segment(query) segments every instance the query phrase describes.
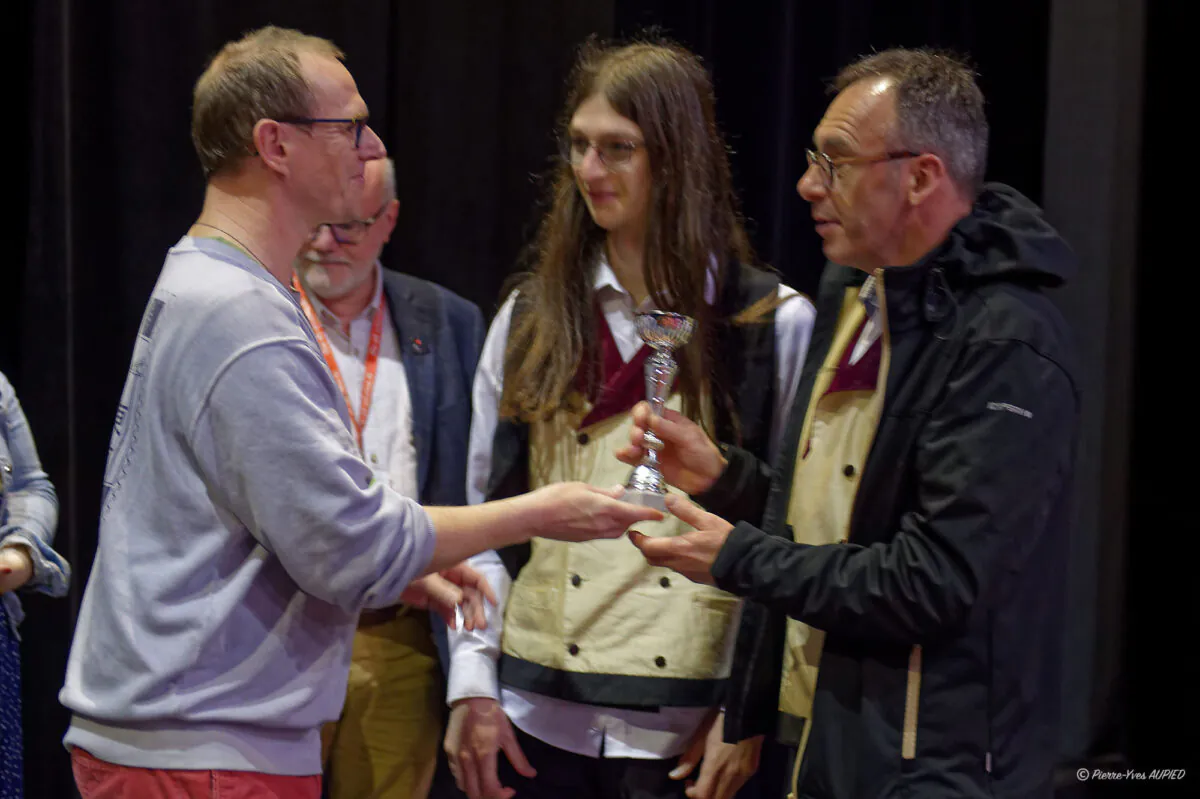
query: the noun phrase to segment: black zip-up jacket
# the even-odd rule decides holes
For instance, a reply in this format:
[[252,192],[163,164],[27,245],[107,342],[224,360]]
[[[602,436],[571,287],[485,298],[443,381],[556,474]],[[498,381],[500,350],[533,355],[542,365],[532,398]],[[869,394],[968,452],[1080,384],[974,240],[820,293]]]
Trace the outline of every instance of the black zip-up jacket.
[[[990,184],[944,242],[915,265],[883,270],[891,355],[883,412],[854,502],[848,542],[823,546],[797,545],[785,520],[800,438],[815,375],[826,357],[845,290],[862,284],[865,273],[830,264],[818,295],[816,324],[781,457],[774,470],[738,448],[727,448],[730,466],[699,503],[736,524],[712,569],[720,588],[747,598],[726,703],[726,740],[734,741],[775,731],[786,616],[825,631],[810,736],[798,780],[798,799],[1049,797],[1058,741],[1059,673],[1071,486],[1079,413],[1073,350],[1064,319],[1043,290],[1061,285],[1074,271],[1074,256],[1033,203],[1008,186]],[[915,757],[901,757],[906,698],[916,713]],[[915,646],[920,646],[919,692],[909,674]]]

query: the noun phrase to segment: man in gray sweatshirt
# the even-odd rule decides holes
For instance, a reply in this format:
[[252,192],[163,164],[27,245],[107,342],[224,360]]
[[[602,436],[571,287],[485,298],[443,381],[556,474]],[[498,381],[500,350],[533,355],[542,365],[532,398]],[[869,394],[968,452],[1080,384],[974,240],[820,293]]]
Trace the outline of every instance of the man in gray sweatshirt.
[[502,502],[466,507],[424,508],[378,481],[359,455],[345,403],[300,307],[288,290],[294,255],[319,224],[352,220],[359,206],[365,162],[385,156],[383,144],[367,124],[367,109],[336,47],[321,39],[269,26],[223,47],[195,85],[192,137],[208,181],[203,209],[189,232],[170,250],[142,320],[110,444],[97,553],[80,612],[60,701],[74,713],[67,734],[77,785],[85,799],[147,795],[317,797],[320,793],[320,726],[337,717],[345,693],[350,645],[360,610],[449,595],[454,601],[487,587],[461,561],[472,554],[541,536],[573,541],[619,536],[631,523],[660,516],[582,484],[558,484]]

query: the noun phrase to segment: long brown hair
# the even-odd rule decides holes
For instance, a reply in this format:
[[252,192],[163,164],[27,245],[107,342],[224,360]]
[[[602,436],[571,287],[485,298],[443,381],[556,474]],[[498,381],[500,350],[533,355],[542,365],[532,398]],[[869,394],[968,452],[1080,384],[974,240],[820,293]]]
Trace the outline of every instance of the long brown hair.
[[[658,308],[685,314],[698,320],[693,339],[676,353],[681,368],[675,385],[683,398],[683,413],[710,426],[714,311],[705,298],[706,278],[715,260],[714,284],[719,292],[733,260],[750,265],[754,257],[734,198],[726,147],[716,126],[714,96],[709,75],[696,56],[674,43],[658,41],[606,47],[589,40],[582,47],[569,83],[570,89],[557,133],[563,138],[577,108],[593,95],[601,94],[618,113],[636,123],[643,131],[652,177],[643,267],[647,288]],[[552,171],[549,207],[527,256],[533,268],[516,284],[525,312],[515,316],[508,343],[500,415],[528,422],[543,420],[570,405],[581,363],[598,351],[590,276],[607,234],[591,217],[577,187],[571,165],[563,158]],[[586,375],[593,388],[596,375]]]

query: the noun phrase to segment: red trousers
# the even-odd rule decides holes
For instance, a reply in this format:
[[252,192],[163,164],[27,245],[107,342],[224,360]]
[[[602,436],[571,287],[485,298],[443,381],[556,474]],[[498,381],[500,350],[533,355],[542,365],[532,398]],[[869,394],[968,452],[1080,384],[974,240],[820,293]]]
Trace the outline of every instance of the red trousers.
[[321,775],[301,776],[287,776],[237,771],[149,769],[116,765],[99,759],[82,749],[72,748],[72,763],[74,778],[83,799],[126,799],[131,796],[140,799],[319,799],[321,794]]

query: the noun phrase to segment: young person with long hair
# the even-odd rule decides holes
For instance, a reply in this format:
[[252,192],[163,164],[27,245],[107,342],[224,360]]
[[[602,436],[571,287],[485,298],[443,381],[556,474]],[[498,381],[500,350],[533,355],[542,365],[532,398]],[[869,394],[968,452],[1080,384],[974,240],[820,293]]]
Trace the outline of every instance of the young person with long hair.
[[[607,487],[624,482],[629,470],[614,454],[629,438],[632,408],[645,397],[643,367],[650,350],[636,335],[635,314],[652,308],[680,312],[697,320],[691,340],[675,352],[680,368],[667,408],[701,422],[714,438],[770,457],[794,391],[813,323],[813,305],[757,265],[737,208],[709,75],[695,56],[674,44],[640,42],[615,48],[586,44],[576,66],[561,124],[562,158],[553,175],[548,209],[531,252],[532,265],[501,308],[489,331],[476,379],[468,475],[468,501],[513,496],[563,478]],[[545,539],[475,558],[500,597],[484,631],[452,633],[448,701],[453,707],[445,744],[457,783],[472,798],[498,796],[682,796],[689,778],[698,796],[730,796],[755,771],[760,741],[722,743],[721,686],[728,673],[730,631],[740,606],[731,596],[651,568],[625,537],[592,545],[560,545]],[[685,528],[670,518],[638,529],[671,536]]]

